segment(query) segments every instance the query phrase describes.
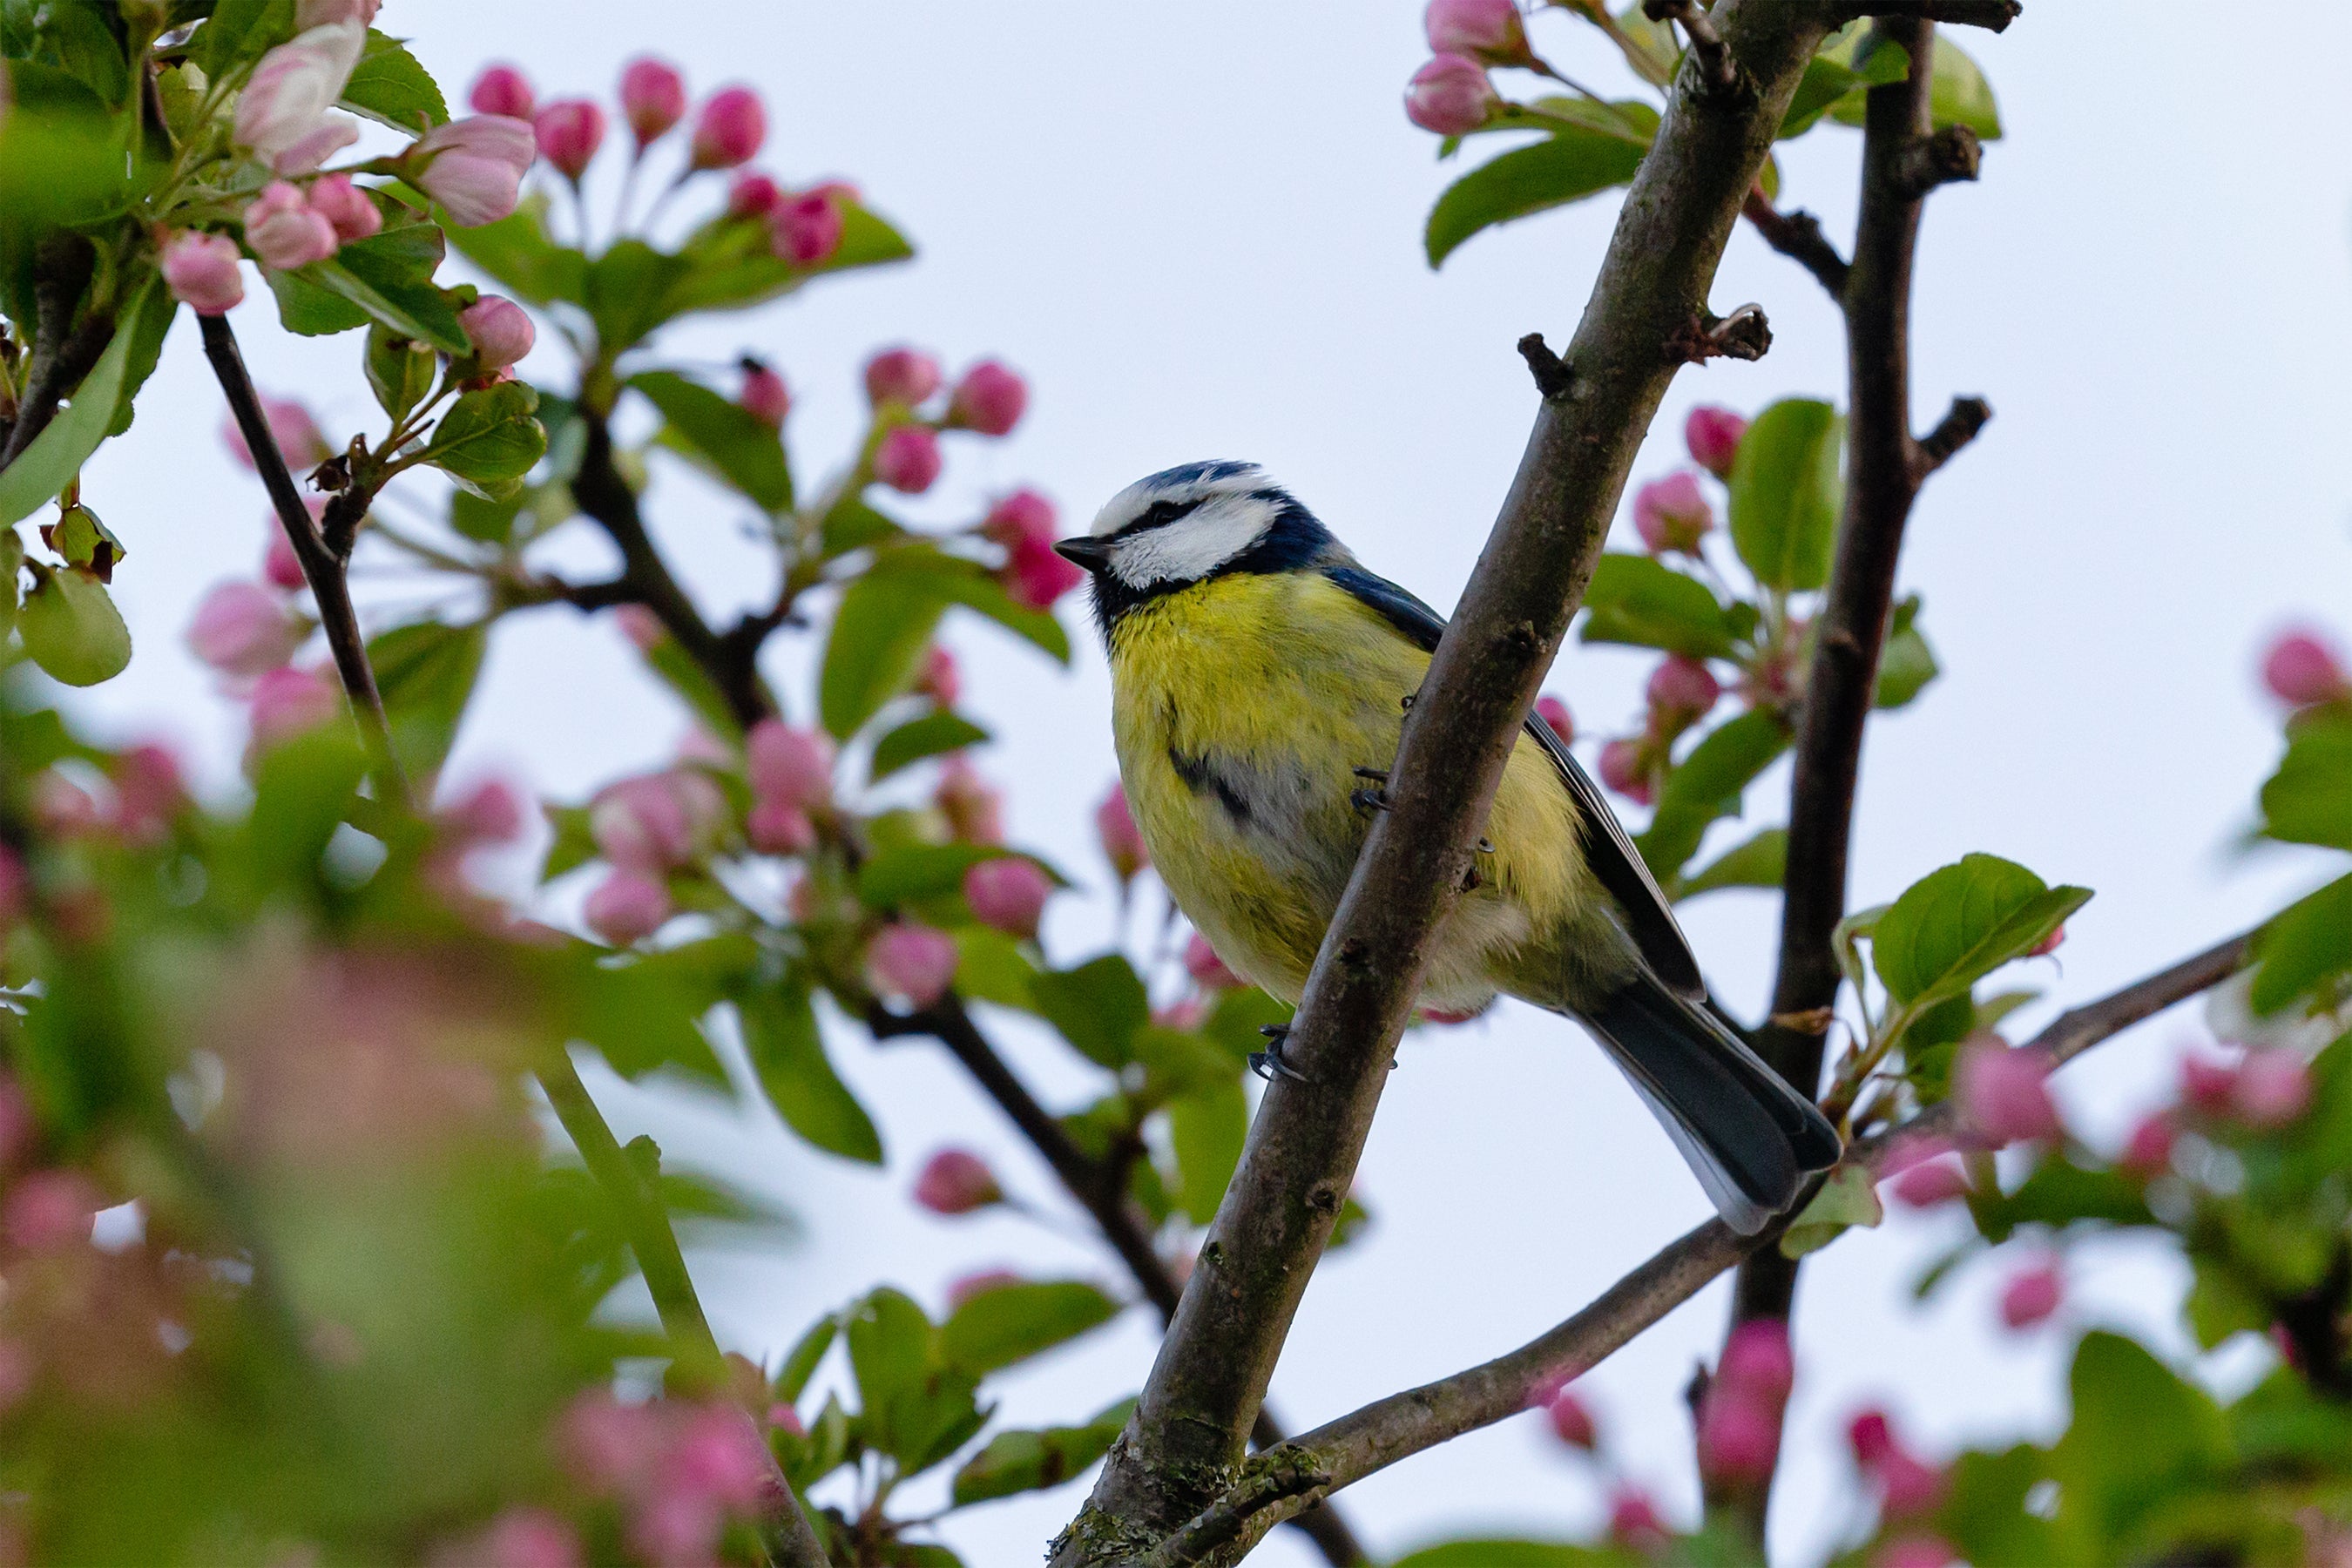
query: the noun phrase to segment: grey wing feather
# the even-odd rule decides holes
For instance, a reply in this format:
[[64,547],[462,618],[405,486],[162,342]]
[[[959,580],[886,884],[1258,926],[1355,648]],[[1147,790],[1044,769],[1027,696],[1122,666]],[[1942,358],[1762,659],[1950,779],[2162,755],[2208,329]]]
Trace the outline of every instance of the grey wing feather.
[[[1584,821],[1586,856],[1596,876],[1620,906],[1627,931],[1653,973],[1668,988],[1693,1001],[1703,1001],[1708,994],[1696,957],[1674,917],[1668,902],[1599,789],[1546,723],[1531,717],[1526,727],[1554,763]],[[1433,652],[1445,626],[1444,619],[1414,595],[1351,563],[1325,568],[1325,576],[1377,612],[1425,651]]]

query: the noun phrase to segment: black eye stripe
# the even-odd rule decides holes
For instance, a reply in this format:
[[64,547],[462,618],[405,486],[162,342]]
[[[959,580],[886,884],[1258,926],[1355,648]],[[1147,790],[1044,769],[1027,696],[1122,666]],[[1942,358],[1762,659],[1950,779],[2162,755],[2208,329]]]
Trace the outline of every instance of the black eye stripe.
[[1154,502],[1134,520],[1117,530],[1109,537],[1116,539],[1173,522],[1191,513],[1211,498],[1206,495],[1183,500],[1165,500]]

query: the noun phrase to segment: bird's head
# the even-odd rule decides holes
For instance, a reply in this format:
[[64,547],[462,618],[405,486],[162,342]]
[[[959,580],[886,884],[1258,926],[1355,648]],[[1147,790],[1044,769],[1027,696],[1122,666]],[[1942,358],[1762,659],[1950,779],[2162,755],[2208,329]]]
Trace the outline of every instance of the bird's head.
[[1150,599],[1230,572],[1277,573],[1310,566],[1348,563],[1347,553],[1306,508],[1257,465],[1235,461],[1203,461],[1166,469],[1131,484],[1104,505],[1087,534],[1059,542],[1056,552],[1090,573],[1097,616],[1107,633],[1120,616]]

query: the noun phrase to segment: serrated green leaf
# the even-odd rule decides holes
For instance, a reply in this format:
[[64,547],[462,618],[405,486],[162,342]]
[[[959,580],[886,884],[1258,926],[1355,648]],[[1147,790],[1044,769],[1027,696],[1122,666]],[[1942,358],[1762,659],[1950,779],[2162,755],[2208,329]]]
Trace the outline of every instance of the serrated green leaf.
[[341,100],[341,106],[414,137],[449,120],[447,107],[439,87],[400,41],[370,28],[363,55],[346,85]]
[[658,407],[680,443],[725,482],[771,513],[785,511],[793,506],[793,490],[780,433],[730,398],[672,372],[650,371],[632,376],[627,384]]
[[1436,269],[1457,247],[1483,229],[1574,202],[1632,181],[1647,148],[1621,135],[1579,127],[1563,129],[1538,143],[1502,153],[1457,180],[1439,197],[1425,226],[1424,247],[1430,267]]
[[2024,955],[2090,899],[2090,889],[2072,887],[2050,888],[2027,868],[1990,855],[1971,854],[1913,884],[1881,918],[1873,935],[1873,963],[1892,998],[1916,1010],[1968,991],[1975,982],[1999,966]]
[[454,477],[488,487],[520,480],[546,453],[546,430],[533,416],[538,402],[535,391],[525,383],[510,381],[461,395],[435,426],[424,458]]
[[1674,878],[1697,849],[1708,826],[1720,817],[1738,815],[1746,788],[1787,749],[1791,738],[1784,721],[1769,710],[1755,710],[1730,720],[1708,733],[1670,773],[1648,828],[1635,838],[1635,846],[1654,875],[1663,880]]
[[1120,1304],[1094,1285],[1077,1281],[1024,1281],[981,1290],[960,1304],[940,1330],[941,1352],[948,1363],[979,1374],[993,1372],[1038,1355],[1113,1319],[1120,1311]]
[[917,719],[890,731],[876,743],[869,765],[869,782],[877,782],[915,763],[986,742],[990,734],[957,713],[940,711]]
[[1783,590],[1809,591],[1821,588],[1827,581],[1843,495],[1842,470],[1843,420],[1829,404],[1809,399],[1786,399],[1768,406],[1749,426],[1740,441],[1730,480],[1729,527],[1736,551],[1760,584]]
[[796,975],[778,984],[751,987],[736,997],[748,1059],[771,1102],[793,1131],[816,1148],[848,1159],[878,1165],[884,1159],[883,1146],[871,1118],[838,1076],[829,1061],[805,980]]
[[1652,647],[1697,658],[1728,658],[1734,649],[1732,626],[1713,592],[1701,582],[1647,555],[1612,551],[1600,556],[1586,594],[1580,641]]
[[1079,1051],[1101,1066],[1116,1070],[1132,1058],[1135,1036],[1149,1022],[1150,1005],[1143,984],[1126,957],[1111,952],[1070,970],[1041,973],[1033,978],[1030,988],[1035,1007]]

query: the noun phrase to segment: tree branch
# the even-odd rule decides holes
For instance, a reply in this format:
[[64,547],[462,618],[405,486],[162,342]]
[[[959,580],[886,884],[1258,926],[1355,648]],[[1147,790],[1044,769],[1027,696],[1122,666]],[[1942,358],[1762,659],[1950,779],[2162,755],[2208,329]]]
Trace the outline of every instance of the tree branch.
[[1749,190],[1741,212],[1773,249],[1798,261],[1813,275],[1833,300],[1843,300],[1850,271],[1848,264],[1823,234],[1819,221],[1811,213],[1801,210],[1783,214],[1758,188]]
[[1916,478],[1923,481],[1980,433],[1992,416],[1990,406],[1979,397],[1956,397],[1947,413],[1935,428],[1918,441],[1914,453]]
[[1839,24],[1865,17],[1904,19],[1979,26],[2000,33],[2022,14],[2021,0],[1846,0],[1837,6]]
[[345,692],[372,757],[380,795],[386,803],[411,805],[407,784],[393,749],[383,706],[349,590],[346,561],[328,547],[311,520],[268,424],[226,315],[198,315],[205,350],[318,606],[321,626]]
[[12,462],[49,426],[67,394],[89,372],[111,340],[115,323],[110,316],[93,312],[77,327],[74,320],[90,283],[95,261],[94,247],[79,235],[65,232],[48,236],[37,246],[33,288],[36,308],[26,390],[0,444],[0,470]]
[[1643,12],[1649,20],[1679,22],[1685,30],[1702,80],[1716,89],[1727,89],[1736,83],[1738,68],[1722,35],[1706,11],[1695,0],[1643,0]]
[[1503,511],[1406,721],[1389,787],[1321,949],[1285,1048],[1306,1079],[1270,1086],[1134,1416],[1109,1457],[1086,1511],[1055,1545],[1060,1568],[1133,1556],[1195,1516],[1217,1493],[1242,1450],[1299,1300],[1343,1204],[1438,924],[1457,893],[1506,759],[1588,579],[1642,437],[1677,367],[1670,342],[1706,306],[1706,293],[1745,195],[1757,178],[1797,82],[1827,29],[1827,7],[1791,0],[1726,0],[1711,15],[1752,89],[1700,95],[1678,90],[1626,199],[1597,283],[1566,358],[1575,374],[1563,395],[1546,398]]
[[[1757,1237],[1741,1237],[1715,1219],[1685,1235],[1627,1275],[1580,1312],[1517,1350],[1433,1383],[1387,1397],[1299,1436],[1285,1448],[1250,1461],[1241,1480],[1209,1503],[1146,1563],[1154,1568],[1234,1561],[1291,1508],[1325,1497],[1397,1461],[1527,1409],[1536,1396],[1589,1371],[1746,1257],[1763,1255],[1790,1222],[1785,1218]],[[2113,994],[2063,1014],[2022,1047],[2062,1063],[2226,979],[2244,964],[2250,947],[2251,933],[2231,938]],[[1888,1132],[1855,1142],[1843,1163],[1877,1173],[1899,1140],[1956,1131],[1954,1108],[1946,1100]],[[1318,1478],[1287,1487],[1282,1478]]]

